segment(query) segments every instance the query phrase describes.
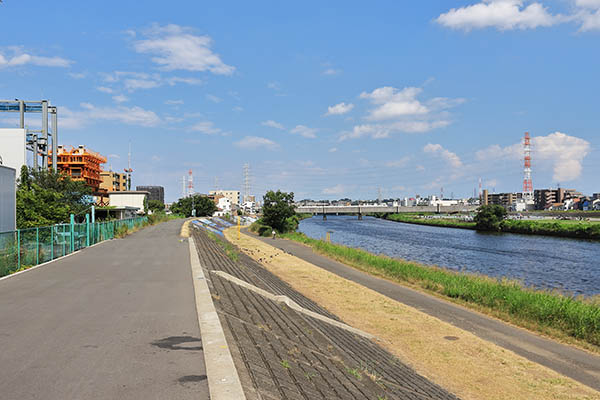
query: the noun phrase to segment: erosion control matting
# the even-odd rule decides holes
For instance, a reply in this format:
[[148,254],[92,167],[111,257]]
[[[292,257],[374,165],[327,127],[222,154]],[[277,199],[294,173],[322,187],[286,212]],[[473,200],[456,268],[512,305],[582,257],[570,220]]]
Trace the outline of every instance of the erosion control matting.
[[193,233],[202,267],[206,270],[206,275],[216,308],[231,345],[234,359],[249,399],[321,399],[328,398],[351,399],[457,399],[457,397],[423,377],[372,341],[349,331],[344,328],[293,310],[286,305],[262,295],[210,271],[222,271],[247,283],[275,295],[286,296],[303,308],[335,320],[340,320],[312,301],[303,296],[247,256],[240,253],[238,260],[234,261],[226,256],[217,243],[200,230],[194,228]]

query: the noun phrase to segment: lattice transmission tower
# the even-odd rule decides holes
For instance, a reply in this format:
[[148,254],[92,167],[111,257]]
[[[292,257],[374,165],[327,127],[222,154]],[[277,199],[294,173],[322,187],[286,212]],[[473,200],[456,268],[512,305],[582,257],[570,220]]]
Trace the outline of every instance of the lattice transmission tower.
[[524,139],[524,169],[523,192],[523,199],[526,201],[533,201],[534,194],[533,189],[531,174],[531,140],[529,132],[525,132]]

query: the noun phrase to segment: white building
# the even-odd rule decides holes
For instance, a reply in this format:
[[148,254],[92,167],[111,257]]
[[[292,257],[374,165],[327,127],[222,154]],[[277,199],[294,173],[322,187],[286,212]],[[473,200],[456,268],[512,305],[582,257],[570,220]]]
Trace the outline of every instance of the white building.
[[230,190],[219,190],[215,191],[209,191],[209,195],[214,196],[216,198],[220,196],[223,196],[229,199],[232,205],[236,205],[236,206],[240,204],[240,191]]
[[214,218],[215,217],[220,217],[224,216],[228,214],[231,215],[232,209],[232,205],[230,199],[226,197],[221,197],[219,198],[218,198],[216,206],[217,206],[218,210],[213,213]]
[[16,176],[16,169],[0,165],[0,232],[12,231],[16,229],[16,186],[15,182]]
[[121,191],[117,192],[109,192],[109,205],[116,207],[132,207],[137,208],[137,213],[140,214],[144,213],[146,202],[149,192],[143,191]]
[[0,129],[0,164],[15,169],[18,176],[22,166],[27,165],[26,150],[26,129]]

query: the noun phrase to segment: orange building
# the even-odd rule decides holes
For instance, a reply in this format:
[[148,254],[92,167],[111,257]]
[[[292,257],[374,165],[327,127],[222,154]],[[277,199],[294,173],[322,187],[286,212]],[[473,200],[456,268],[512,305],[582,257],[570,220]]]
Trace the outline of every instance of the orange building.
[[[88,186],[92,188],[93,193],[98,193],[102,179],[100,175],[101,171],[101,164],[106,163],[107,159],[104,156],[85,148],[82,144],[76,148],[71,147],[69,148],[59,145],[57,152],[57,161],[58,171],[66,174],[76,181],[84,181]],[[52,157],[49,157],[49,167],[51,167]]]

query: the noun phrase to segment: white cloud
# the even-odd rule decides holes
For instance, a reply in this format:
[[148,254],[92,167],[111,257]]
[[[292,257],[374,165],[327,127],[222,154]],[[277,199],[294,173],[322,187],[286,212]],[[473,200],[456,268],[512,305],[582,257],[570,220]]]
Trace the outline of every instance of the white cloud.
[[167,105],[183,105],[184,103],[184,101],[182,100],[166,100],[164,103]]
[[449,165],[454,168],[460,168],[463,164],[461,160],[458,155],[444,148],[439,144],[434,144],[428,143],[423,149],[424,152],[433,154],[439,156],[448,162]]
[[422,92],[423,88],[407,87],[401,90],[393,87],[386,86],[375,89],[371,92],[362,92],[360,98],[365,99],[375,106],[365,118],[373,123],[355,125],[352,130],[342,132],[339,137],[340,141],[365,137],[376,139],[386,138],[395,133],[421,133],[445,127],[451,124],[450,115],[447,109],[458,106],[466,101],[461,98],[451,98],[439,97],[422,101],[417,98]]
[[207,94],[205,97],[210,101],[216,103],[218,103],[222,102],[222,99],[216,96],[211,94]]
[[297,126],[289,131],[293,134],[297,134],[306,138],[316,138],[316,135],[317,129],[308,127],[303,125],[297,125]]
[[212,135],[221,133],[223,131],[219,128],[215,127],[213,123],[209,121],[203,121],[197,123],[191,127],[190,128],[191,131],[195,131],[203,133],[208,135]]
[[323,75],[326,75],[331,76],[340,74],[342,71],[341,69],[329,68],[322,72]]
[[124,95],[120,94],[121,95],[117,95],[113,96],[113,100],[118,103],[121,103],[129,101],[129,98]]
[[263,122],[262,121],[261,125],[277,129],[284,130],[285,130],[285,128],[282,124],[272,120],[268,120]]
[[329,195],[339,195],[345,193],[346,189],[344,185],[340,184],[338,184],[332,187],[325,188],[322,190],[322,194]]
[[178,83],[185,83],[189,85],[200,85],[204,82],[201,79],[180,77],[174,76],[176,77],[171,77],[165,78],[165,82],[170,86],[174,86]]
[[112,88],[101,86],[97,87],[96,89],[99,91],[103,93],[112,94],[114,92]]
[[31,65],[49,67],[69,67],[73,62],[73,61],[58,57],[48,57],[31,55],[23,51],[22,47],[16,46],[11,46],[6,49],[12,54],[7,56],[5,51],[0,50],[0,68],[21,66],[29,64]]
[[331,148],[327,151],[330,153],[333,153],[338,151],[339,150],[335,147]]
[[397,160],[395,160],[386,162],[386,167],[395,168],[400,168],[404,167],[409,163],[410,159],[411,158],[407,156]]
[[327,111],[326,116],[335,115],[341,115],[345,114],[349,112],[354,108],[354,104],[347,104],[343,102],[333,106],[329,106]]
[[245,111],[244,110],[244,108],[240,106],[236,106],[232,108],[232,111],[239,112]]
[[[151,89],[160,87],[166,85],[173,86],[179,83],[183,83],[191,85],[198,85],[203,83],[202,80],[194,78],[174,77],[164,77],[157,73],[153,73],[151,74],[142,72],[120,71],[115,71],[110,74],[102,74],[104,82],[113,85],[118,83],[122,83],[124,89],[130,92],[142,89]],[[108,90],[113,90],[110,88],[103,87]]]
[[495,28],[501,31],[519,29],[523,30],[541,27],[548,27],[560,24],[573,22],[580,25],[579,31],[600,30],[600,0],[572,0],[573,6],[572,11],[569,15],[552,14],[542,2],[529,0],[483,0],[478,3],[458,8],[454,8],[438,17],[435,22],[446,27],[468,31],[475,29]]
[[408,133],[422,133],[448,126],[451,122],[447,120],[431,121],[412,121],[400,121],[389,124],[367,124],[354,126],[352,132],[344,132],[340,135],[339,140],[340,141],[365,137],[370,137],[374,139],[382,139],[390,137],[390,135],[397,132]]
[[80,103],[80,109],[74,110],[63,105],[59,109],[59,129],[81,129],[92,124],[97,121],[109,121],[138,126],[153,127],[160,124],[161,120],[153,111],[147,110],[137,106],[129,107],[124,106],[106,107],[98,107],[89,103]]
[[274,81],[272,82],[267,83],[267,87],[270,89],[277,91],[279,91],[281,90],[281,86],[280,83]]
[[84,78],[88,75],[85,73],[77,73],[69,72],[68,74],[71,78],[79,80]]
[[[103,120],[119,122],[130,125],[136,125],[148,127],[152,127],[158,125],[161,121],[159,117],[152,111],[146,110],[138,106],[128,107],[123,106],[111,107],[97,107],[88,103],[82,103],[81,106],[84,110],[82,113],[82,117],[94,120]],[[64,122],[61,118],[61,127],[64,126]],[[61,113],[63,112],[63,108],[61,108]]]
[[235,146],[246,149],[254,150],[262,148],[269,150],[277,150],[279,147],[279,145],[273,141],[266,138],[254,136],[247,136],[239,141],[234,143]]
[[563,17],[549,13],[547,8],[537,2],[527,3],[523,0],[485,0],[476,4],[458,8],[454,8],[446,13],[440,15],[436,20],[440,24],[449,28],[467,30],[486,28],[492,27],[501,30],[524,29],[533,29],[539,27],[548,27],[561,22]]
[[168,71],[177,70],[200,71],[209,71],[215,74],[230,75],[234,72],[235,68],[224,63],[219,56],[211,51],[212,39],[208,36],[202,36],[194,35],[191,28],[172,24],[164,26],[155,25],[149,30],[143,33],[145,39],[134,42],[134,49],[140,53],[153,54],[152,61],[161,66],[161,68]]
[[[571,181],[579,178],[583,169],[582,163],[584,159],[589,153],[591,147],[589,142],[583,139],[572,136],[560,132],[556,132],[545,136],[540,136],[532,137],[532,161],[534,171],[537,165],[550,165],[553,171],[553,180],[560,182]],[[475,154],[478,160],[488,162],[496,160],[507,159],[518,160],[523,158],[523,147],[522,143],[516,143],[506,147],[494,145],[479,151]]]
[[429,113],[429,109],[415,98],[422,92],[422,88],[408,87],[400,91],[392,87],[381,87],[370,93],[363,92],[360,96],[360,98],[369,100],[374,104],[379,106],[371,111],[368,119],[377,121],[393,119],[400,117],[411,115],[420,115]]

